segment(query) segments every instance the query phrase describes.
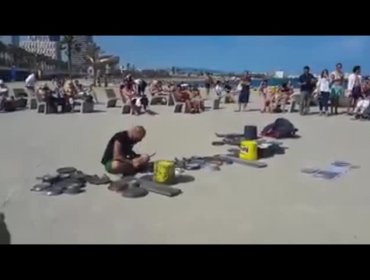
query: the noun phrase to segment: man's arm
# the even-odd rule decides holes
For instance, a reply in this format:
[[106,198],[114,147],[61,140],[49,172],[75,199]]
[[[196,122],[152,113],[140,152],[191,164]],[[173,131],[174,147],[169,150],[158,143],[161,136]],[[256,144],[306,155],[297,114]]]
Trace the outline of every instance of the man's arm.
[[113,150],[113,160],[116,161],[121,161],[121,163],[124,159],[123,155],[121,153],[121,143],[117,140],[115,140]]

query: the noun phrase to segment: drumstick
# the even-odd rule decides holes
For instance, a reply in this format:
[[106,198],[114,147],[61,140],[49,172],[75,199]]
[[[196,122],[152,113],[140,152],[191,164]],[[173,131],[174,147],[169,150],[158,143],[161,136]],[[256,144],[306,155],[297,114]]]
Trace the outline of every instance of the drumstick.
[[149,158],[151,158],[156,155],[156,152],[152,153],[150,156],[149,154]]

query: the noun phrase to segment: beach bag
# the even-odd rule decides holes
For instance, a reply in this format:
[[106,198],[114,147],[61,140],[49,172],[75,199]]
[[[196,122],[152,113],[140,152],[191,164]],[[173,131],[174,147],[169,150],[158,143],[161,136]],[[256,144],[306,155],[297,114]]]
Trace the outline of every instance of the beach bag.
[[266,137],[270,137],[278,139],[287,138],[291,138],[295,136],[295,134],[298,130],[290,121],[284,118],[279,118],[275,120],[275,122],[268,125],[262,130],[261,135]]

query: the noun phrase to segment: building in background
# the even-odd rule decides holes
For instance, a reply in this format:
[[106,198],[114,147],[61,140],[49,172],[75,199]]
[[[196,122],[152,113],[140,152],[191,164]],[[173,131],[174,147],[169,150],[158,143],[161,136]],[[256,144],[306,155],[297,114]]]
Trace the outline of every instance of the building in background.
[[61,60],[60,40],[60,36],[28,36],[26,40],[21,42],[20,43],[20,47],[21,47],[29,52],[37,54],[41,54],[49,57],[55,60]]
[[275,78],[279,79],[283,79],[285,75],[284,71],[278,70],[280,71],[275,71],[274,75],[272,76]]
[[12,36],[0,36],[0,42],[1,42],[7,45],[11,44],[17,46],[19,46],[20,42],[20,36],[18,35],[14,35]]
[[72,51],[72,65],[80,67],[84,65],[86,62],[85,56],[87,55],[88,45],[93,43],[93,36],[85,35],[81,35],[83,36],[75,36],[75,43],[79,45],[80,48],[79,51],[78,51],[74,49]]

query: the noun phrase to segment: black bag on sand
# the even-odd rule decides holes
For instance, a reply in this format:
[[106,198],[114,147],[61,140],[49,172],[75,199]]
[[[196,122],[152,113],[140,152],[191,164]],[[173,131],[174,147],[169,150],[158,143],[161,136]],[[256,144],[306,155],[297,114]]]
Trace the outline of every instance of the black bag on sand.
[[14,101],[8,101],[8,100],[4,102],[4,111],[7,112],[12,112],[16,111],[16,105]]
[[298,130],[290,121],[284,118],[277,118],[274,123],[268,125],[262,130],[261,135],[263,136],[270,137],[278,139],[285,138],[290,138],[295,137],[295,134]]

